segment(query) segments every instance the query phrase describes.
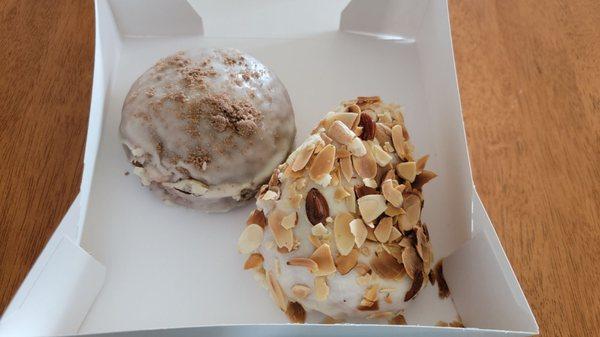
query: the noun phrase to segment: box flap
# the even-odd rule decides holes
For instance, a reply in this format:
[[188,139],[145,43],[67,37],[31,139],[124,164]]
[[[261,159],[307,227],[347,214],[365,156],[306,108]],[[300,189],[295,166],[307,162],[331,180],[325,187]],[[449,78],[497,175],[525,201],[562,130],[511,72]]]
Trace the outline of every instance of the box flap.
[[473,196],[473,227],[475,236],[444,260],[444,274],[452,294],[455,305],[465,325],[493,329],[504,329],[524,332],[536,335],[539,331],[536,321],[496,234],[489,218],[478,195],[474,191]]
[[105,268],[94,259],[73,241],[77,231],[77,219],[79,212],[79,199],[76,199],[38,259],[9,306],[0,322],[0,336],[31,336],[52,335],[76,333],[80,325],[101,288],[104,280]]

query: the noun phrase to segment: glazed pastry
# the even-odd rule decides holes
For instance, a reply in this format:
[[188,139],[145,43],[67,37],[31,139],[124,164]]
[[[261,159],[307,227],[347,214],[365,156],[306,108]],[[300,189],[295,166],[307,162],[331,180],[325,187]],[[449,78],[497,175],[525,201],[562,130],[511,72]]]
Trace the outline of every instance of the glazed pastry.
[[134,166],[133,172],[139,176],[143,185],[149,186],[167,201],[205,211],[226,211],[254,196],[258,187],[268,179],[272,171],[282,162],[290,152],[295,134],[294,116],[288,93],[279,79],[263,64],[251,56],[233,49],[203,49],[189,52],[179,52],[161,60],[139,77],[130,89],[123,106],[120,132],[127,157]]
[[393,104],[385,104],[377,97],[359,97],[358,99],[344,102],[327,114],[306,140],[276,169],[269,182],[260,189],[256,205],[238,242],[240,252],[248,255],[244,268],[254,270],[263,281],[278,306],[295,322],[303,322],[307,311],[313,310],[322,313],[334,321],[402,323],[404,309],[427,282],[432,268],[433,257],[427,226],[420,221],[423,202],[422,186],[437,175],[424,169],[428,156],[415,160],[400,107]]

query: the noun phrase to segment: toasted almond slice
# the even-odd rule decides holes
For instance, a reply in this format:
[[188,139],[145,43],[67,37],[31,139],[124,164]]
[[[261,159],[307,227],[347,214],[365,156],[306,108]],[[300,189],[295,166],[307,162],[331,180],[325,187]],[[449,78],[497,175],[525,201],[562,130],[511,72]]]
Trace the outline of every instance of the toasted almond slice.
[[[394,315],[393,312],[387,311],[378,311],[367,316],[366,318],[369,319],[379,319],[390,318]],[[387,300],[386,301],[387,303]]]
[[287,265],[294,266],[298,266],[307,268],[309,271],[314,273],[318,270],[318,266],[315,261],[309,258],[308,258],[294,257],[296,258],[292,258],[287,261]]
[[399,263],[395,258],[384,250],[381,251],[381,252],[372,258],[370,264],[373,270],[377,275],[383,279],[400,280],[404,276],[405,272],[403,265]]
[[369,301],[374,302],[378,300],[378,286],[376,285],[372,285],[372,286],[368,288],[365,292],[363,296],[363,298],[368,300]]
[[338,146],[340,147],[336,147],[336,157],[340,159],[343,158],[347,158],[351,156],[350,150],[349,152],[346,147],[342,146]]
[[417,175],[412,185],[414,189],[415,188],[418,189],[422,189],[423,185],[424,185],[436,177],[437,177],[437,174],[431,171],[425,170],[424,170],[419,174]]
[[290,229],[294,227],[297,223],[298,219],[297,214],[295,211],[291,213],[282,218],[281,226],[286,229]]
[[401,125],[397,124],[391,130],[391,135],[394,148],[396,152],[400,158],[404,158],[405,156],[404,142],[405,140],[404,138],[402,129],[403,129]]
[[320,247],[324,242],[323,242],[322,238],[314,235],[309,235],[309,237],[308,238],[312,245],[316,248]]
[[314,274],[317,276],[325,276],[334,273],[336,269],[333,258],[331,254],[330,246],[326,243],[324,243],[314,251],[310,258],[315,261],[318,266],[318,270]]
[[329,294],[329,288],[326,282],[326,278],[324,277],[316,277],[314,281],[315,296],[318,302],[319,301],[324,301],[328,298]]
[[345,157],[347,158],[342,158],[339,160],[340,166],[340,168],[342,175],[348,183],[351,180],[354,174],[354,170],[352,165],[352,161],[350,157]]
[[354,269],[358,275],[362,276],[370,272],[371,271],[370,267],[364,264],[358,263],[355,267]]
[[354,241],[355,241],[357,247],[360,248],[364,243],[367,237],[368,232],[366,227],[362,219],[358,218],[357,219],[353,219],[349,224],[350,230],[354,237]]
[[393,167],[392,169],[388,170],[385,175],[383,179],[383,181],[388,180],[396,181],[397,178],[395,172],[395,171]]
[[332,139],[327,135],[325,131],[321,131],[319,135],[324,142],[326,146],[327,145],[333,143],[333,139]]
[[334,193],[334,196],[335,200],[339,201],[343,201],[346,198],[350,196],[350,194],[342,185],[338,185]]
[[363,181],[364,185],[366,186],[374,189],[377,188],[378,185],[375,179],[369,178],[364,178]]
[[407,213],[401,208],[397,208],[391,205],[388,205],[385,212],[386,215],[392,217]]
[[311,290],[308,286],[301,284],[296,284],[292,286],[292,294],[297,297],[296,298],[300,299],[304,299],[305,298],[310,294]]
[[383,195],[377,194],[373,194],[369,195],[366,195],[358,199],[358,205],[360,213],[365,223],[369,223],[375,220],[381,214],[385,211],[387,207],[385,199]]
[[287,307],[285,311],[286,314],[291,323],[305,323],[306,319],[306,312],[302,306],[302,305],[296,302],[289,302]]
[[396,316],[389,321],[389,324],[394,325],[406,325],[407,323],[407,322],[403,314],[402,313],[398,313]]
[[279,283],[271,270],[266,273],[266,279],[269,291],[273,299],[282,311],[285,311],[287,307],[287,299]]
[[281,224],[284,215],[281,210],[276,209],[271,211],[268,217],[268,224],[274,237],[276,243],[279,248],[286,247],[290,251],[292,250],[294,242],[293,237],[293,231],[290,229],[285,229]]
[[288,177],[290,179],[297,179],[301,178],[305,174],[306,168],[306,167],[303,169],[299,171],[293,171],[291,166],[287,166],[284,171],[284,176]]
[[401,238],[402,236],[401,232],[395,227],[392,227],[390,236],[388,240],[388,242],[393,242]]
[[394,244],[384,244],[382,246],[385,251],[395,258],[398,263],[402,264],[402,253],[403,249],[401,246]]
[[332,116],[332,120],[339,121],[343,123],[350,129],[352,128],[357,120],[358,116],[358,114],[354,112],[340,112],[342,113],[337,113]]
[[303,198],[302,194],[298,193],[291,193],[288,198],[290,205],[292,208],[297,209],[299,208]]
[[398,244],[400,246],[404,248],[406,248],[412,245],[412,241],[410,237],[404,236]]
[[317,181],[322,179],[326,175],[330,173],[333,168],[335,160],[335,146],[330,144],[325,146],[322,151],[317,154],[314,158],[309,170],[309,176],[313,181]]
[[348,150],[352,153],[352,155],[359,157],[364,156],[367,152],[366,148],[362,141],[359,137],[355,137],[347,146]]
[[416,166],[415,162],[409,161],[411,162],[403,162],[396,165],[396,171],[399,176],[408,181],[412,183],[415,179],[416,175]]
[[355,242],[355,238],[352,232],[349,223],[355,218],[349,213],[341,213],[336,216],[334,223],[334,235],[336,243],[337,248],[340,254],[344,256],[349,254],[354,246]]
[[350,195],[350,196],[345,199],[345,205],[350,212],[355,213],[356,213],[356,206],[357,202],[355,192],[353,188],[351,187],[349,187],[345,190],[347,190]]
[[402,192],[394,188],[392,180],[388,179],[389,180],[386,180],[382,183],[381,188],[383,195],[387,201],[391,203],[394,207],[398,208],[402,206],[403,200]]
[[263,228],[267,226],[267,221],[265,216],[262,210],[254,209],[251,213],[246,222],[247,225],[254,224],[256,224]]
[[402,261],[408,275],[411,279],[414,279],[416,274],[422,273],[423,267],[423,263],[421,259],[417,254],[416,250],[411,246],[409,246],[403,250],[402,255]]
[[386,141],[382,147],[386,152],[390,153],[394,153],[395,151],[393,145],[388,141]]
[[260,198],[260,199],[265,200],[278,200],[279,198],[279,194],[276,192],[271,190],[267,190]]
[[361,110],[359,106],[353,103],[348,105],[345,108],[346,111],[352,112],[357,114],[361,112]]
[[410,300],[411,299],[415,296],[421,288],[423,284],[424,277],[422,272],[419,272],[415,274],[415,278],[413,280],[411,287],[407,292],[405,295],[404,300],[405,302]]
[[373,154],[373,156],[375,160],[379,166],[383,167],[387,165],[391,162],[392,158],[392,156],[385,151],[380,145],[374,143],[372,144],[371,145],[371,150]]
[[352,249],[350,253],[346,256],[342,255],[338,255],[335,260],[335,263],[338,271],[341,275],[345,275],[349,272],[357,265],[359,253],[358,249]]
[[337,142],[345,145],[349,144],[356,135],[349,129],[347,125],[342,122],[338,120],[331,124],[331,125],[327,131],[327,135],[332,139]]
[[409,222],[408,217],[406,214],[402,214],[398,215],[398,225],[401,230],[406,232],[407,231],[411,230],[413,227],[413,225]]
[[424,170],[425,167],[429,157],[429,155],[424,155],[424,156],[417,160],[416,165],[417,172],[420,173]]
[[[378,241],[375,236],[374,233],[374,226],[372,223],[368,223],[366,227],[367,231],[367,240],[376,242]],[[369,249],[365,246],[361,247],[367,249]],[[368,253],[363,254],[366,255],[368,255]]]
[[329,230],[321,223],[316,224],[318,225],[314,225],[311,229],[311,234],[317,237],[320,237],[329,235]]
[[295,172],[297,172],[301,170],[306,166],[310,159],[315,149],[315,144],[313,143],[309,143],[302,147],[297,153],[291,166],[291,169]]
[[244,264],[244,268],[245,270],[252,269],[262,266],[264,259],[262,255],[258,253],[255,253],[250,255]]
[[353,156],[352,158],[353,166],[359,176],[363,178],[374,178],[377,174],[377,164],[371,153],[367,150],[366,154],[360,157]]
[[393,219],[390,217],[384,217],[384,218],[380,220],[374,231],[374,234],[378,241],[384,243],[388,241],[390,236],[393,225]]
[[238,249],[240,253],[247,254],[251,252],[259,247],[263,239],[263,228],[256,224],[252,224],[245,227],[244,230],[239,238],[238,243]]
[[406,217],[408,224],[412,227],[416,226],[419,221],[420,217],[421,209],[421,201],[419,197],[413,194],[411,194],[406,198],[404,202],[403,207],[407,212]]

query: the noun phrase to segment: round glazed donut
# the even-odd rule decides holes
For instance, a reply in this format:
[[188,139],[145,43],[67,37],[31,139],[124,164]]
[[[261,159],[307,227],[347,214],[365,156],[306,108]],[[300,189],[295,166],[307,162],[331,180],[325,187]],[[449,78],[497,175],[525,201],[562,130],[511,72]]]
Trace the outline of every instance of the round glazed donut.
[[127,157],[135,167],[133,172],[140,177],[142,184],[158,192],[164,200],[200,210],[217,212],[226,211],[254,196],[257,189],[286,157],[291,148],[295,134],[294,116],[288,93],[279,79],[260,62],[251,56],[234,49],[203,49],[194,51],[183,51],[162,59],[140,76],[130,89],[123,106],[120,132]]

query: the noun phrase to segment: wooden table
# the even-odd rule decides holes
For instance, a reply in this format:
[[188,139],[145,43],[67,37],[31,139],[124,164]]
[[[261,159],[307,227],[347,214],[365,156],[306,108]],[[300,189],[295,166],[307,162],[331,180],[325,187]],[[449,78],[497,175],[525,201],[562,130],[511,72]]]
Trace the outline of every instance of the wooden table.
[[[591,336],[600,334],[600,140],[600,0],[568,1],[450,0],[454,45],[465,121],[475,182],[545,336]],[[0,167],[0,292],[0,313],[4,309],[77,193],[80,181],[92,81],[94,17],[92,1],[32,1],[4,0],[0,2]]]

